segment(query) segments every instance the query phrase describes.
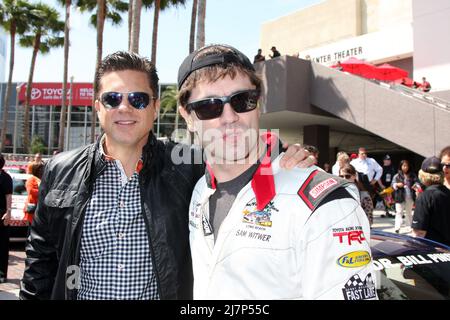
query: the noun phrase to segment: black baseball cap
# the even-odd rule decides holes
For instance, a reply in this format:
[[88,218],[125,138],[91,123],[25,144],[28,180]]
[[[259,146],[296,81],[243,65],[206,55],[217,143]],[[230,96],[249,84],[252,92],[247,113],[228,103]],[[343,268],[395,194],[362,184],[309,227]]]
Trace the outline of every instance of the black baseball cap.
[[438,173],[442,171],[442,165],[440,159],[434,156],[426,158],[424,161],[423,161],[421,166],[421,170],[427,173],[433,174]]
[[391,158],[389,154],[386,154],[383,159],[384,160],[391,160]]
[[[255,69],[253,65],[248,58],[248,57],[235,48],[227,45],[218,44],[220,45],[209,45],[201,48],[195,51],[185,58],[178,71],[178,91],[181,87],[190,74],[195,71],[209,66],[221,64],[226,65],[232,63],[237,64],[248,70],[255,71]],[[198,54],[206,49],[211,48],[209,47],[215,46],[224,47],[230,49],[230,52],[215,53],[209,54],[198,59],[194,61]]]

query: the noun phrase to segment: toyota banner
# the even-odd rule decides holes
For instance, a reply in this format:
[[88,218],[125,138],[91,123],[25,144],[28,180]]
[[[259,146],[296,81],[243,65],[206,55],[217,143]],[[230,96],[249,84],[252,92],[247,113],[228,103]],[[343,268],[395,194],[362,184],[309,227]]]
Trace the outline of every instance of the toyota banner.
[[[33,83],[32,86],[30,106],[38,105],[43,106],[60,106],[62,101],[62,83]],[[93,87],[91,83],[72,83],[73,92],[71,105],[75,106],[91,106],[93,97]],[[22,104],[25,100],[26,94],[26,84],[21,87],[19,94],[19,100]],[[70,104],[69,103],[71,92],[69,83],[67,86],[67,96],[66,105]]]

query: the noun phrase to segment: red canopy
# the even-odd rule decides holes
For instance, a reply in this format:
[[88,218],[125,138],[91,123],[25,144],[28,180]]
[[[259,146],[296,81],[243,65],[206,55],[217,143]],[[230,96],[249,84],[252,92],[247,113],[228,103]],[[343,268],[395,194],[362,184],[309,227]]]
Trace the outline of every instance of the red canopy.
[[374,78],[378,80],[385,81],[394,81],[400,79],[407,78],[408,76],[408,72],[400,68],[393,66],[389,64],[385,63],[385,64],[376,67],[376,72]]
[[343,66],[343,71],[358,75],[367,78],[374,78],[374,75],[376,75],[376,67],[373,65],[367,62],[358,59],[353,57],[352,57],[347,60],[342,62],[341,61],[342,68]]

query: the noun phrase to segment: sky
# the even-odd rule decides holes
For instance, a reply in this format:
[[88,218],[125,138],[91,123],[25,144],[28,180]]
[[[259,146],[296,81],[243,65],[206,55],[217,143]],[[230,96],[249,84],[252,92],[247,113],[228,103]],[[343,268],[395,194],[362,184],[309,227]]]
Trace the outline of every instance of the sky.
[[[320,2],[320,0],[207,0],[205,31],[205,43],[224,43],[234,46],[247,55],[252,60],[260,44],[260,32],[262,24]],[[159,22],[157,61],[156,65],[161,83],[176,83],[178,67],[189,52],[189,37],[192,0],[188,0],[184,6],[161,12]],[[89,25],[89,13],[82,14],[72,8],[71,15],[71,24],[69,62],[69,77],[74,76],[73,82],[93,82],[96,54],[96,29]],[[54,49],[47,55],[38,54],[34,76],[34,82],[62,82],[63,72],[63,48]],[[127,50],[128,42],[127,20],[128,14],[124,12],[122,25],[118,26],[106,25],[104,32],[103,57],[108,54],[120,50]],[[139,54],[150,57],[151,53],[151,45],[153,18],[153,9],[142,11]],[[17,44],[13,77],[14,82],[26,82],[28,77],[31,59],[31,49],[24,49]],[[63,8],[56,5],[54,0],[49,0],[44,2],[59,8],[61,15],[61,20],[64,20]],[[7,57],[6,65],[6,74],[8,71],[9,61]],[[267,54],[270,48],[263,48],[263,53]],[[5,74],[5,81],[9,75]]]

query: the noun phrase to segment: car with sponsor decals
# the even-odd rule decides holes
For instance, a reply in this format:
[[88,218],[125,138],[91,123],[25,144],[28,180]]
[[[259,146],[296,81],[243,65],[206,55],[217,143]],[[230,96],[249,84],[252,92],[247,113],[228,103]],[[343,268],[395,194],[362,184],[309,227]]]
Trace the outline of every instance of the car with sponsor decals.
[[375,273],[377,294],[380,300],[424,300],[428,299],[439,300],[450,300],[450,247],[427,239],[419,238],[380,231],[372,230],[371,235],[371,248]]

